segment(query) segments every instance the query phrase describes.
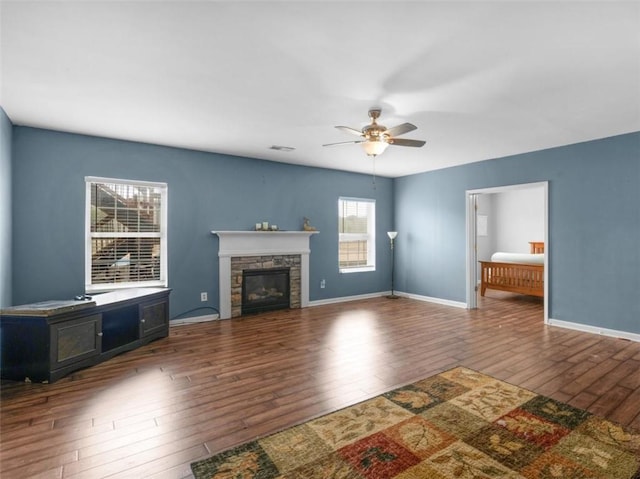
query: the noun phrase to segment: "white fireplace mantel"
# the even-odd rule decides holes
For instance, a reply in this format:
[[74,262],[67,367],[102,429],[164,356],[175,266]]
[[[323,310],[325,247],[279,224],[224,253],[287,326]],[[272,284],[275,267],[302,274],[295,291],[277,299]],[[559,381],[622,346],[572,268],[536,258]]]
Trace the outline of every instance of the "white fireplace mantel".
[[231,258],[242,256],[291,255],[301,255],[301,277],[300,292],[301,307],[307,307],[309,303],[309,260],[310,248],[309,244],[311,235],[319,233],[315,231],[276,231],[272,232],[250,231],[212,231],[211,233],[219,237],[219,277],[220,305],[220,319],[226,319],[231,318]]

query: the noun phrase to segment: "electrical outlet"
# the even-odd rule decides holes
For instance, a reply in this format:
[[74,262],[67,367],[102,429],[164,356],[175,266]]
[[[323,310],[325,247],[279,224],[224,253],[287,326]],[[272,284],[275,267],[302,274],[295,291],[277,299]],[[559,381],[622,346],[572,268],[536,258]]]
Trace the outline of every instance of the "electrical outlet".
[[322,279],[320,283],[320,288],[323,289],[325,288],[326,284],[326,283],[325,279]]
[[209,299],[208,298],[207,292],[201,292],[201,302],[205,302]]

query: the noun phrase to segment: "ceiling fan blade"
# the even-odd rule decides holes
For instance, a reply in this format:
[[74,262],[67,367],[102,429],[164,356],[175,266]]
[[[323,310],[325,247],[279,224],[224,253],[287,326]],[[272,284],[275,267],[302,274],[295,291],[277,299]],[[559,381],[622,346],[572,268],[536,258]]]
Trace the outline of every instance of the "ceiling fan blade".
[[406,139],[402,139],[390,138],[388,141],[389,144],[394,145],[400,146],[417,147],[422,147],[426,142],[427,141],[420,140]]
[[363,143],[363,141],[360,141],[357,140],[353,141],[349,141],[333,143],[328,144],[324,144],[322,145],[323,147],[332,146],[337,146],[349,144],[354,144]]
[[339,129],[345,132],[358,136],[363,136],[362,132],[359,130],[345,126],[335,126],[335,128]]
[[386,130],[386,134],[392,137],[398,136],[403,134],[417,129],[417,127],[410,123],[405,123],[392,127]]

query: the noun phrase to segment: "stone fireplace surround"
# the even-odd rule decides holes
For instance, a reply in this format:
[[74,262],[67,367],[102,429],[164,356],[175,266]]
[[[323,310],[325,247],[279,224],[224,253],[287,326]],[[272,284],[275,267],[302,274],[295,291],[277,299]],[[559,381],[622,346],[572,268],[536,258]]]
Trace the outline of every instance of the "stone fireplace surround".
[[242,315],[242,296],[243,270],[271,270],[275,269],[279,270],[285,268],[289,269],[289,300],[290,308],[301,308],[300,293],[300,287],[301,255],[268,255],[266,256],[240,256],[231,258],[231,317],[237,317]]
[[241,299],[242,269],[260,269],[290,267],[291,308],[297,308],[309,306],[309,272],[310,236],[319,232],[307,231],[279,231],[271,232],[249,231],[212,231],[219,239],[219,264],[220,318],[225,319],[240,316],[241,312]]

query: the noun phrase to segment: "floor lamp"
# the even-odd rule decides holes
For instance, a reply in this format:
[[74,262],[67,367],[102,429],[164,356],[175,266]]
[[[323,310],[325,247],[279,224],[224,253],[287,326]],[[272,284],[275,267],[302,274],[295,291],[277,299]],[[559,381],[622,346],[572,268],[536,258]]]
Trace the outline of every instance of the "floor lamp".
[[390,239],[390,244],[392,255],[391,283],[391,294],[386,297],[392,299],[397,299],[400,297],[394,294],[394,276],[395,262],[394,245],[394,241],[398,234],[398,231],[390,231],[386,233]]

